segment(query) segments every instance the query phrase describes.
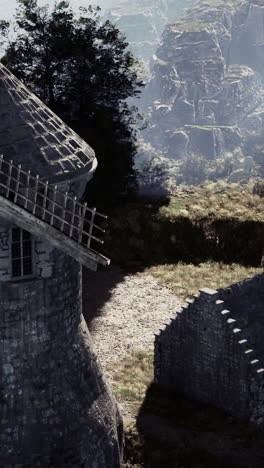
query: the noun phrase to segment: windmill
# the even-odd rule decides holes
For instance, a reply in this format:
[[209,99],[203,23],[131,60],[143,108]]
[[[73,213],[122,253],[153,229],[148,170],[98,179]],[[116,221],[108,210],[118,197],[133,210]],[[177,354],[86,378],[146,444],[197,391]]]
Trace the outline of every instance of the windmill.
[[107,385],[92,345],[88,329],[83,318],[81,306],[82,282],[82,265],[93,270],[97,269],[98,264],[109,265],[109,260],[91,247],[97,242],[101,243],[102,229],[100,221],[105,216],[81,201],[87,181],[92,177],[97,164],[94,152],[90,147],[2,65],[0,65],[0,341],[1,345],[0,382],[0,465],[4,467],[48,467],[119,468],[121,461],[123,434],[122,421],[115,401]]

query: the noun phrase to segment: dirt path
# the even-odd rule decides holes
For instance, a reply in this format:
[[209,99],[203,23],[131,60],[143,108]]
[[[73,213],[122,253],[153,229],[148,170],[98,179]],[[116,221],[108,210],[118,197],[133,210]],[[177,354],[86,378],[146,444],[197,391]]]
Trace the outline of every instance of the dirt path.
[[[169,289],[161,285],[152,276],[145,273],[128,274],[115,267],[94,273],[87,270],[83,270],[83,313],[88,324],[96,351],[110,386],[112,382],[112,375],[107,368],[107,364],[121,359],[127,354],[137,349],[143,349],[147,351],[154,350],[154,334],[170,320],[181,307],[182,303]],[[124,400],[118,400],[123,417],[130,420],[135,418],[137,411],[136,406]]]
[[181,301],[171,293],[169,289],[161,285],[151,276],[145,273],[128,274],[115,267],[95,273],[84,270],[83,275],[83,313],[88,323],[95,347],[102,365],[103,369],[108,362],[118,360],[135,349],[154,350],[154,334],[159,332],[160,328],[170,320],[181,307]]
[[[85,270],[83,276],[83,311],[93,338],[94,345],[105,371],[108,362],[118,360],[135,349],[141,348],[147,350],[153,349],[154,335],[181,308],[182,302],[166,288],[162,286],[151,276],[145,273],[127,274],[116,268],[112,268],[94,273]],[[217,410],[212,409],[212,421],[208,408],[203,415],[200,405],[194,407],[193,403],[183,404],[181,398],[173,410],[174,414],[179,414],[178,420],[171,421],[171,409],[175,403],[175,399],[170,400],[166,398],[166,406],[163,395],[161,402],[162,411],[155,414],[155,408],[150,412],[143,409],[139,421],[142,432],[148,436],[159,449],[159,458],[162,453],[162,460],[172,460],[173,466],[176,461],[178,450],[187,461],[185,466],[196,467],[198,458],[203,455],[205,462],[198,466],[232,466],[260,468],[264,466],[263,459],[263,440],[260,435],[256,440],[253,435],[251,441],[248,432],[248,428],[238,424],[227,419],[223,421],[223,415],[217,415]],[[139,407],[135,410],[126,400],[118,401],[123,418],[128,421],[134,421]],[[186,428],[182,423],[182,413],[183,409],[187,416]],[[230,429],[230,425],[237,424],[237,428]],[[108,380],[111,385],[111,376],[107,373]],[[242,434],[238,439],[234,434]],[[154,466],[163,466],[162,462]]]

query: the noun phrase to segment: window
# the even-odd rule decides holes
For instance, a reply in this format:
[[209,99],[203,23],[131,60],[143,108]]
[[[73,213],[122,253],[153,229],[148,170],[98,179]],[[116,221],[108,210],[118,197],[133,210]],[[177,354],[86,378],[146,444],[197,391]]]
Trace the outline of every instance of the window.
[[23,229],[17,228],[13,228],[12,231],[12,277],[22,277],[32,275],[32,241],[31,234]]

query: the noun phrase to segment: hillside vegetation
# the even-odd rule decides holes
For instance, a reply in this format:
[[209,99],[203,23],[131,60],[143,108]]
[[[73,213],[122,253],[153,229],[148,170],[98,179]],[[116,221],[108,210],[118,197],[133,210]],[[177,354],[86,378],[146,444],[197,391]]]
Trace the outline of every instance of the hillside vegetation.
[[264,202],[262,196],[262,184],[254,185],[226,184],[219,182],[206,185],[196,186],[180,186],[169,198],[162,200],[153,200],[146,198],[137,198],[121,206],[114,208],[110,213],[110,224],[106,238],[105,253],[109,255],[113,262],[127,268],[142,268],[164,264],[175,264],[179,262],[197,264],[212,261],[258,267],[262,265],[264,228],[263,219]]
[[167,206],[161,208],[159,212],[161,216],[172,220],[182,216],[189,219],[193,222],[198,222],[204,220],[237,220],[243,222],[249,221],[264,222],[264,198],[254,192],[255,184],[252,183],[244,185],[237,183],[228,184],[222,180],[217,182],[195,187],[186,186],[182,185],[173,193]]

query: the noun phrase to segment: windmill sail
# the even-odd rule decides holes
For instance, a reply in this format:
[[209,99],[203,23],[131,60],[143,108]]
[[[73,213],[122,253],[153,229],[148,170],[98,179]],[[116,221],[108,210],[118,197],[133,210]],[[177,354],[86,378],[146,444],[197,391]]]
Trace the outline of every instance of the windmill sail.
[[97,212],[95,208],[89,208],[86,203],[80,203],[76,198],[58,190],[56,185],[51,187],[47,181],[41,181],[38,175],[33,176],[30,171],[21,170],[21,165],[15,166],[12,161],[6,161],[1,155],[0,160],[0,214],[13,223],[30,232],[35,236],[48,240],[52,244],[77,260],[86,267],[95,271],[98,263],[107,266],[111,261],[91,248],[91,242],[103,243],[99,236],[100,232],[106,232],[100,225],[100,221],[108,218],[104,215]]

